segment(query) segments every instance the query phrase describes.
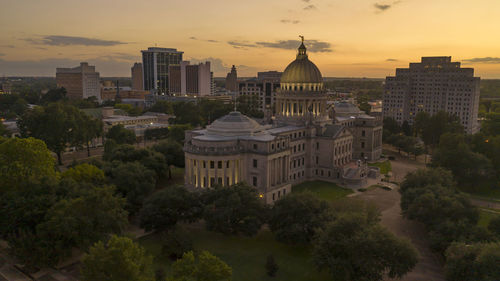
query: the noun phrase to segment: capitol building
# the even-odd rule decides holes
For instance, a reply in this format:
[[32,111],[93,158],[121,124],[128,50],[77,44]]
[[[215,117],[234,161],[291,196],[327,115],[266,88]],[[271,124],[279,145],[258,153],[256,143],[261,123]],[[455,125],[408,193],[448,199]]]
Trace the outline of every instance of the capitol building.
[[276,96],[275,107],[275,117],[272,124],[262,125],[250,118],[238,112],[232,112],[215,121],[204,129],[199,129],[186,132],[184,149],[185,153],[185,186],[191,189],[209,188],[216,185],[229,186],[243,181],[256,188],[265,202],[270,204],[291,192],[292,186],[306,181],[319,180],[337,183],[346,186],[359,187],[365,185],[368,178],[375,178],[379,176],[378,168],[366,166],[366,161],[375,161],[379,159],[382,151],[382,117],[369,116],[352,104],[345,102],[336,102],[333,108],[329,107],[321,73],[315,64],[309,60],[306,48],[302,41],[295,60],[288,65],[281,76],[280,88]]

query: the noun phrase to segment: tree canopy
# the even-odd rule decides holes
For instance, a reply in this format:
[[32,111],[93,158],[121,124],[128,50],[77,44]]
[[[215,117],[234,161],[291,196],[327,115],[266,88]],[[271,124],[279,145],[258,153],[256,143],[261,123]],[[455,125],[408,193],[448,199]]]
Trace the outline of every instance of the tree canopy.
[[153,281],[154,277],[152,261],[152,257],[146,254],[146,251],[140,246],[129,238],[124,237],[112,236],[110,240],[106,243],[100,241],[90,248],[89,253],[82,258],[82,281]]
[[172,265],[173,277],[173,281],[188,281],[192,280],[201,281],[230,281],[232,276],[232,270],[228,265],[218,258],[206,251],[202,251],[196,258],[193,252],[191,251],[184,254],[182,258],[178,260]]

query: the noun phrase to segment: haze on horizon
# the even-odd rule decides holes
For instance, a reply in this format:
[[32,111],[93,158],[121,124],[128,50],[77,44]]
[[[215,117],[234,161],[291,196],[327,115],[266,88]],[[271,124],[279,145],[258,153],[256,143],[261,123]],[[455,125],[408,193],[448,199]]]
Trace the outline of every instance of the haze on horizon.
[[257,71],[276,70],[281,72],[294,57],[299,43],[299,35],[305,36],[310,58],[326,77],[383,77],[394,74],[396,67],[408,67],[408,62],[418,62],[422,56],[452,56],[452,61],[461,61],[464,67],[474,67],[476,76],[484,78],[500,78],[500,38],[496,35],[500,20],[497,14],[500,9],[500,0],[352,0],[255,0],[251,1],[229,0],[123,0],[119,1],[107,0],[0,0],[0,75],[55,76],[55,67],[73,67],[83,60],[95,65],[101,76],[129,76],[132,63],[141,61],[140,50],[153,46],[173,48],[184,51],[184,60],[201,61],[210,59],[215,76],[224,76],[232,64],[237,65],[239,76],[255,76]]

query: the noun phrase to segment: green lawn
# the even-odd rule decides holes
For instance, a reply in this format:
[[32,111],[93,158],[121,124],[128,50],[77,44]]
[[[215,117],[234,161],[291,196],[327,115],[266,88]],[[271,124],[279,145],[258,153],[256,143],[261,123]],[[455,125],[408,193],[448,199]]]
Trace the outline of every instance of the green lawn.
[[469,194],[473,197],[477,197],[481,199],[485,199],[496,200],[496,201],[500,200],[500,187],[480,186],[476,186],[471,188],[460,187],[460,190]]
[[174,167],[171,168],[172,175],[172,179],[168,179],[168,170],[166,176],[160,180],[157,184],[157,187],[161,188],[176,185],[183,185],[184,183],[184,168]]
[[336,200],[345,197],[354,192],[349,189],[343,188],[334,183],[325,182],[323,181],[311,181],[309,182],[305,182],[298,185],[292,187],[292,192],[301,192],[308,191],[313,193],[317,198],[329,201]]
[[388,159],[387,161],[381,162],[372,163],[368,163],[368,167],[369,166],[379,167],[381,175],[382,174],[387,174],[392,170],[391,163]]
[[[299,281],[306,281],[313,280],[318,281],[327,280],[331,280],[326,272],[320,273],[316,270],[310,259],[310,246],[302,245],[289,246],[275,241],[271,232],[267,230],[262,230],[259,234],[254,237],[230,236],[207,231],[203,229],[188,226],[188,234],[193,239],[195,251],[207,250],[221,259],[233,268],[233,281],[275,280],[280,281],[290,280]],[[161,242],[158,235],[154,234],[139,239],[139,243],[151,254],[155,257],[154,261],[157,268],[164,268],[167,273],[170,272],[171,260],[158,258],[157,257],[161,250]],[[269,254],[272,254],[279,266],[276,278],[271,278],[266,275],[264,265]]]
[[500,212],[498,213],[494,213],[494,212],[482,209],[480,209],[480,217],[478,223],[479,226],[487,227],[492,219],[497,216],[500,216]]

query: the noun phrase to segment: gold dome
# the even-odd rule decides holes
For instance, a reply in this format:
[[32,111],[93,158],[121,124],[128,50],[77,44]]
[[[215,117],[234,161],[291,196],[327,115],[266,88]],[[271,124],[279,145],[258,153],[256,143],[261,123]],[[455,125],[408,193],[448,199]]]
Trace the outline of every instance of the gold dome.
[[302,41],[302,43],[298,49],[298,53],[296,59],[286,67],[281,77],[281,83],[322,83],[323,81],[322,76],[320,71],[314,63],[309,60],[306,52],[306,48]]

